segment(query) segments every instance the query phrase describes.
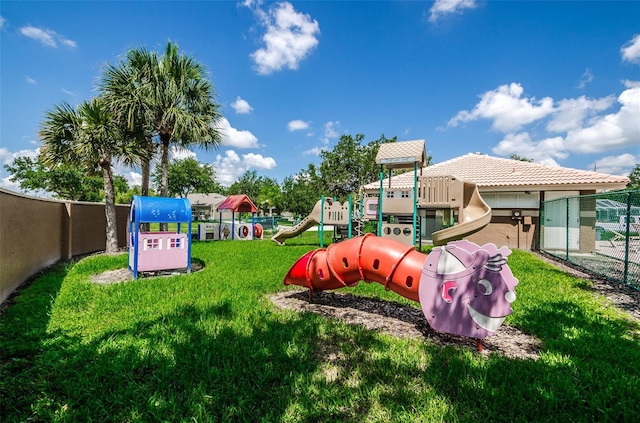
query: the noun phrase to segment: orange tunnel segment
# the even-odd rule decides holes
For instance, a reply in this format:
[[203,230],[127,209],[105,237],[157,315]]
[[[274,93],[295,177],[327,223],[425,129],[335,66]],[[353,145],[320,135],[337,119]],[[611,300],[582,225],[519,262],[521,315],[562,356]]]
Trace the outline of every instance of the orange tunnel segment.
[[322,291],[357,285],[362,280],[379,283],[402,296],[415,301],[419,301],[418,288],[421,275],[421,270],[427,256],[419,252],[415,251],[414,247],[409,247],[396,241],[368,234],[362,237],[353,238],[340,243],[330,245],[327,250],[321,249],[306,254],[295,263],[286,276],[284,283],[308,287],[313,291]]

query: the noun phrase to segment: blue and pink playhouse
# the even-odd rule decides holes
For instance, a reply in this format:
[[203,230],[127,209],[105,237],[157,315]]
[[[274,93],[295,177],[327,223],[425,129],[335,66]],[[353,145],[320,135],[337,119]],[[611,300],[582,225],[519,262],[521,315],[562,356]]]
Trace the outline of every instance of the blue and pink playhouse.
[[[137,280],[138,272],[154,272],[164,270],[185,269],[189,273],[191,269],[191,233],[192,221],[191,206],[189,200],[185,198],[173,198],[134,196],[132,201],[129,222],[129,269],[133,274],[133,278]],[[177,223],[177,228],[175,232],[141,232],[141,225],[147,223]],[[181,233],[182,224],[187,224],[187,233]]]

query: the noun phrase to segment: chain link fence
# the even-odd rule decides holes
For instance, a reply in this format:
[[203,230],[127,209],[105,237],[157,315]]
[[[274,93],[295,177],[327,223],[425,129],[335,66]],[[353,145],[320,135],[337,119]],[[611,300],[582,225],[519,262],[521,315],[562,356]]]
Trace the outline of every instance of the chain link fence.
[[541,213],[540,249],[548,254],[557,257],[581,268],[588,272],[631,287],[640,291],[640,190],[633,190],[560,198],[543,202]]

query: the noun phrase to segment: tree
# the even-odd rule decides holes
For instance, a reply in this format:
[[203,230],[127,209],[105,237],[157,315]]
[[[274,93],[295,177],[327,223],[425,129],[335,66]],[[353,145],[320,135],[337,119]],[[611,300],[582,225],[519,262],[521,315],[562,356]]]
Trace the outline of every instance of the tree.
[[627,186],[627,189],[640,189],[640,164],[636,164],[635,166],[630,173],[629,176],[630,181]]
[[134,144],[124,137],[106,106],[98,97],[90,101],[84,101],[75,109],[64,101],[46,113],[45,118],[41,125],[39,133],[43,145],[41,149],[42,163],[52,168],[63,165],[77,166],[89,174],[102,173],[105,198],[106,236],[106,252],[114,252],[118,250],[116,223],[115,196],[114,181],[112,165],[115,158],[131,164],[137,160]]
[[336,197],[341,201],[345,201],[350,194],[356,194],[362,185],[366,184],[379,179],[379,166],[374,162],[381,143],[396,142],[396,137],[388,139],[382,134],[380,139],[371,142],[363,146],[364,135],[358,134],[354,137],[347,135],[342,135],[339,141],[333,149],[324,151],[320,155],[322,161],[319,167],[320,176],[327,194]]
[[517,155],[519,154],[514,153],[509,156],[510,159],[519,161],[528,162],[533,162],[533,159],[528,158]]
[[134,185],[125,191],[116,193],[116,204],[131,204],[134,195],[138,195],[138,196],[142,195],[141,185]]
[[381,134],[381,137],[377,140],[372,141],[361,149],[362,153],[361,185],[367,184],[371,182],[378,181],[380,177],[379,175],[380,169],[379,165],[375,161],[380,145],[384,143],[392,143],[397,142],[397,136],[390,139],[386,138],[384,134]]
[[222,138],[217,125],[220,118],[219,107],[213,100],[214,91],[211,83],[207,80],[205,67],[190,56],[178,54],[178,46],[168,41],[165,52],[152,69],[152,80],[145,87],[145,95],[151,106],[152,117],[151,124],[154,134],[158,135],[160,141],[161,169],[160,195],[166,197],[168,193],[168,179],[169,149],[173,143],[184,148],[194,144],[205,149],[221,145]]
[[276,180],[271,178],[263,178],[263,182],[258,196],[256,205],[265,215],[271,212],[279,214],[282,209],[283,198],[281,189]]
[[154,135],[153,118],[155,114],[153,107],[153,76],[158,62],[157,53],[148,51],[144,48],[137,48],[128,51],[121,62],[116,66],[107,64],[103,70],[102,76],[98,85],[107,104],[121,128],[129,133],[139,144],[138,150],[140,157],[142,179],[140,195],[149,196],[150,174],[150,165],[158,150]]
[[287,210],[296,215],[306,215],[311,212],[315,204],[319,199],[324,189],[324,183],[320,178],[318,174],[317,169],[313,164],[309,164],[307,169],[302,171],[295,175],[286,177],[282,183],[283,202],[282,209]]
[[39,156],[35,158],[25,157],[16,158],[11,164],[4,166],[7,171],[11,173],[10,181],[19,184],[21,191],[39,191],[52,194],[56,198],[77,201],[99,202],[104,200],[103,182],[101,176],[90,176],[77,167],[63,164],[52,168],[46,166]]
[[155,152],[153,139],[157,139],[160,149],[160,168],[161,176],[159,190],[161,196],[169,196],[168,180],[169,150],[172,145],[183,147],[194,145],[207,149],[219,146],[222,140],[218,125],[220,117],[219,106],[213,100],[215,93],[212,85],[206,77],[206,68],[192,57],[178,53],[178,46],[169,41],[162,57],[143,48],[130,50],[120,66],[107,66],[100,86],[117,118],[127,123],[127,127],[139,138],[145,138],[146,152],[150,154]]
[[247,171],[226,190],[229,195],[238,194],[245,194],[255,203],[256,203],[260,194],[263,182],[263,178],[258,175],[256,169]]
[[[215,179],[215,173],[213,165],[209,165],[198,162],[195,158],[190,157],[180,160],[174,160],[169,164],[168,173],[168,191],[170,196],[177,196],[184,197],[193,192],[205,194],[222,191],[222,187]],[[153,177],[154,181],[156,187],[160,187],[162,177],[160,168],[156,167]]]

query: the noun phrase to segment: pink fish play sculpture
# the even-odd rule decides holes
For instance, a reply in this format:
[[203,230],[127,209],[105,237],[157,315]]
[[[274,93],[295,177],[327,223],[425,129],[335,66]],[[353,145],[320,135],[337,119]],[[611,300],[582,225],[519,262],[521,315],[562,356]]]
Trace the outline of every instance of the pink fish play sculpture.
[[326,249],[320,249],[307,253],[294,264],[284,279],[285,286],[291,284],[310,288],[310,297],[313,292],[328,290],[357,285],[361,280],[378,283],[406,298],[419,302],[430,326],[436,331],[481,339],[493,334],[502,324],[506,316],[512,313],[511,303],[516,299],[515,287],[518,283],[507,264],[507,258],[512,252],[506,247],[498,248],[492,244],[480,246],[466,240],[451,242],[445,246],[434,248],[430,254],[426,255],[396,241],[368,234],[331,245]]

